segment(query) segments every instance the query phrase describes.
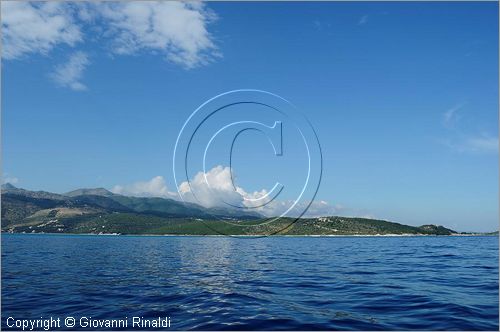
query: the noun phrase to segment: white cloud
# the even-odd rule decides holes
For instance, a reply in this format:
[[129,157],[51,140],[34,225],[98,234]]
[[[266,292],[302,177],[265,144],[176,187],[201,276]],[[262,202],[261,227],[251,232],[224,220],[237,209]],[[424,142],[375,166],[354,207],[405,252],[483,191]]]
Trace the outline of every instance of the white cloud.
[[[239,206],[243,202],[242,191],[241,187],[236,189],[239,191],[235,191],[231,180],[231,173],[229,167],[217,166],[205,173],[199,171],[190,182],[184,182],[179,185],[179,190],[184,200],[196,203],[207,207],[224,206],[224,202]],[[208,188],[207,181],[210,186]]]
[[117,54],[132,54],[142,51],[147,51],[162,54],[168,60],[187,68],[191,68],[206,64],[219,55],[217,49],[207,28],[208,24],[215,20],[215,15],[201,3],[191,2],[169,1],[156,2],[150,1],[143,1],[139,2],[103,3],[97,8],[109,27],[108,34],[112,41],[112,51]]
[[46,54],[59,44],[66,44],[73,47],[77,42],[82,41],[82,34],[79,26],[74,22],[68,6],[61,2],[53,2],[33,3],[21,1],[5,1],[1,3],[2,17],[2,36],[3,48],[2,57],[5,59],[13,59],[21,57],[30,53],[37,53]]
[[67,87],[72,89],[76,91],[86,90],[87,88],[81,81],[83,74],[83,72],[90,62],[87,55],[83,52],[78,51],[70,55],[69,59],[66,63],[56,66],[54,72],[50,75],[53,80],[59,85],[63,87]]
[[138,182],[128,185],[116,185],[111,191],[117,194],[134,196],[151,197],[178,198],[177,193],[171,192],[168,189],[165,180],[162,176],[157,176],[148,181]]
[[[208,207],[228,207],[224,202],[237,206],[247,207],[247,211],[257,212],[266,216],[279,216],[289,210],[284,216],[295,217],[300,216],[310,202],[308,201],[300,201],[296,203],[292,200],[281,200],[277,199],[270,201],[270,198],[260,201],[254,200],[265,196],[269,193],[263,188],[261,191],[249,192],[238,186],[234,189],[229,167],[217,166],[205,173],[199,171],[190,182],[183,182],[179,187],[180,192],[185,200],[199,204]],[[325,201],[313,201],[304,216],[311,217],[333,215],[343,210],[343,207],[339,205],[333,206]],[[210,186],[208,188],[207,181]]]
[[[225,202],[237,206],[246,207],[246,212],[257,212],[265,216],[274,217],[279,216],[290,208],[294,204],[294,200],[280,200],[276,199],[264,205],[260,201],[258,205],[252,200],[267,195],[267,190],[258,191],[251,193],[246,192],[243,188],[236,186],[236,191],[232,184],[230,168],[218,165],[205,173],[199,171],[189,182],[182,182],[179,187],[179,191],[185,201],[198,204],[208,208],[217,207],[230,207]],[[117,185],[111,191],[118,194],[135,196],[152,197],[159,197],[170,198],[180,200],[178,193],[170,192],[167,187],[165,180],[162,176],[157,176],[149,181],[139,182],[129,185]],[[321,200],[312,202],[303,217],[314,217],[335,215],[347,210],[340,205],[332,205],[325,201]],[[308,201],[300,201],[284,216],[293,217],[300,216],[309,203]],[[210,188],[206,185],[208,181]]]
[[[161,1],[109,2],[76,3],[62,2],[41,2],[5,1],[1,3],[2,15],[2,37],[3,47],[2,58],[8,60],[19,59],[31,54],[41,54],[46,55],[58,45],[75,46],[86,39],[95,42],[102,42],[112,54],[121,55],[137,54],[144,52],[161,55],[167,61],[188,69],[206,65],[221,56],[211,34],[207,27],[216,20],[216,15],[201,2]],[[87,87],[79,81],[83,71],[88,64],[88,57],[83,52],[75,51],[68,63],[58,66],[52,77],[58,84],[76,90],[83,90]],[[83,31],[94,31],[92,35],[84,36]]]

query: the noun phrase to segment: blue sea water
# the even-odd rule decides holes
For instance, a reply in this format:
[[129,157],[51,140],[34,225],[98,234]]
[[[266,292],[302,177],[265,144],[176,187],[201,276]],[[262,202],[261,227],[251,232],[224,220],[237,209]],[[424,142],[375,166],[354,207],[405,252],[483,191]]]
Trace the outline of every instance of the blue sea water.
[[2,328],[7,330],[6,321],[8,317],[31,319],[53,317],[91,317],[95,320],[139,316],[146,318],[171,317],[171,329],[229,330],[333,330],[499,330],[498,237],[277,237],[253,239],[222,237],[155,237],[44,235],[4,235],[2,239]]

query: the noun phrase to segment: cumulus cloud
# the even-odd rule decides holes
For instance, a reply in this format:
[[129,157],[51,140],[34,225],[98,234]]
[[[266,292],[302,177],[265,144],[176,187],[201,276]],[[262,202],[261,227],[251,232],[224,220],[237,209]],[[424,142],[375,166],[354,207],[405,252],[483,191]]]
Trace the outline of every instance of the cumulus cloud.
[[71,88],[73,90],[77,91],[86,90],[87,88],[81,81],[85,69],[90,63],[86,53],[78,51],[72,54],[69,58],[67,62],[57,66],[54,71],[50,76],[59,86]]
[[[183,182],[179,187],[180,192],[185,200],[200,204],[206,207],[216,207],[225,206],[224,202],[228,203],[234,206],[239,206],[266,216],[279,216],[286,212],[285,216],[294,217],[300,216],[310,202],[308,201],[302,201],[296,202],[292,200],[279,200],[279,198],[272,200],[265,189],[258,191],[248,192],[243,188],[233,184],[231,177],[231,171],[229,167],[217,166],[205,173],[199,171],[190,182]],[[325,201],[313,201],[304,216],[313,217],[337,214],[344,209],[339,205],[334,206]]]
[[5,1],[1,3],[2,17],[2,34],[3,48],[2,57],[5,59],[13,59],[21,57],[31,53],[37,53],[46,54],[59,44],[65,44],[73,47],[77,42],[82,41],[82,33],[79,25],[75,23],[70,10],[68,6],[61,2],[53,2],[33,3],[21,1]]
[[[309,203],[308,201],[300,201],[296,203],[292,200],[271,200],[267,198],[262,202],[255,203],[255,199],[264,197],[268,194],[266,190],[252,192],[248,192],[238,186],[234,187],[231,178],[231,171],[229,167],[224,167],[219,165],[206,172],[199,172],[188,182],[182,182],[179,187],[179,191],[184,201],[199,204],[207,208],[220,207],[230,207],[225,202],[235,206],[239,206],[243,208],[248,212],[257,212],[265,216],[272,217],[280,216],[286,211],[290,209],[284,216],[293,217],[301,216],[303,212]],[[150,197],[159,197],[170,198],[180,200],[179,194],[168,190],[165,180],[162,176],[157,176],[148,181],[139,182],[129,185],[117,185],[111,191],[118,194],[137,196]],[[342,212],[347,211],[340,205],[332,205],[325,201],[321,200],[312,202],[303,217],[314,217],[335,215]]]
[[234,184],[231,177],[231,168],[225,167],[219,165],[206,172],[199,172],[188,182],[183,182],[179,187],[179,191],[184,200],[200,204],[206,207],[217,207],[224,206],[228,203],[234,206],[251,209],[267,215],[266,212],[270,214],[278,213],[287,203],[285,202],[272,201],[268,196],[268,192],[264,189],[253,192],[248,192],[241,187]]
[[179,192],[181,193],[184,200],[197,203],[207,207],[223,206],[225,202],[238,206],[242,204],[242,188],[234,188],[231,178],[231,172],[229,167],[224,167],[219,165],[213,168],[206,173],[198,172],[190,182],[184,182],[179,185]]
[[177,193],[169,191],[164,178],[161,176],[157,176],[148,181],[142,181],[127,185],[117,185],[113,187],[112,192],[117,194],[133,196],[148,197],[178,198]]

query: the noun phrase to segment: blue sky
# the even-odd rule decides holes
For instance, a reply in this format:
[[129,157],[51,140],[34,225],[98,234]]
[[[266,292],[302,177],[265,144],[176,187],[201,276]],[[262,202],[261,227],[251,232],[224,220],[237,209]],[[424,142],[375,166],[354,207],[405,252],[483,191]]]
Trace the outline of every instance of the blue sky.
[[[498,229],[498,3],[211,3],[193,6],[163,3],[85,5],[45,4],[14,6],[3,3],[2,120],[2,154],[4,178],[23,188],[61,192],[81,187],[103,187],[130,194],[171,195],[175,190],[171,163],[175,139],[186,118],[203,102],[225,91],[243,88],[267,90],[290,100],[307,116],[317,133],[323,150],[323,177],[317,198],[318,212],[377,217],[415,225],[427,223],[442,224],[461,231]],[[271,188],[277,171],[290,179],[296,170],[276,163],[263,173],[258,165],[270,155],[251,136],[241,140],[242,152],[235,171],[247,192]],[[29,16],[31,24],[22,23]]]

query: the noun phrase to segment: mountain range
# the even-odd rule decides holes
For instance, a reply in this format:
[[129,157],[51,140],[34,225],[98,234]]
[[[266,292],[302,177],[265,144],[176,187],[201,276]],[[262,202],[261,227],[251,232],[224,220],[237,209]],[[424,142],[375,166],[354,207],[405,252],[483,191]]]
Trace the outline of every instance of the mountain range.
[[317,218],[304,218],[298,219],[282,218],[266,223],[267,219],[257,213],[247,213],[239,209],[221,208],[206,208],[196,204],[180,202],[172,199],[153,197],[135,197],[115,194],[103,188],[79,189],[62,194],[58,194],[44,191],[33,191],[17,188],[11,184],[3,184],[1,192],[1,228],[3,232],[46,233],[136,234],[167,234],[200,235],[224,234],[231,235],[265,235],[269,234],[290,235],[385,235],[389,234],[426,235],[452,235],[458,233],[450,229],[435,225],[410,226],[382,220],[333,216]]

